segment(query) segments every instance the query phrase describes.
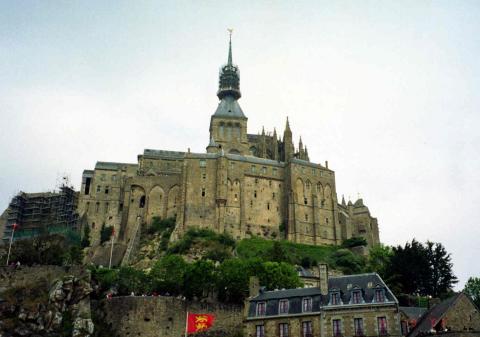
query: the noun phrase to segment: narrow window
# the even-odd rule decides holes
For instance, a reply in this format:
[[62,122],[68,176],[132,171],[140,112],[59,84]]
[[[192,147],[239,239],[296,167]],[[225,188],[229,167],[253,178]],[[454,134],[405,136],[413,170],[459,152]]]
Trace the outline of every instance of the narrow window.
[[256,315],[259,316],[264,316],[266,312],[266,303],[264,302],[258,302],[256,308]]
[[334,292],[332,293],[331,294],[331,305],[339,305],[340,303],[340,296],[339,292]]
[[364,336],[363,325],[363,319],[361,318],[354,318],[354,332],[355,336]]
[[86,202],[85,212],[86,211],[88,213],[90,206],[90,202]]
[[88,177],[86,179],[85,185],[85,189],[84,194],[87,195],[88,195],[90,191],[91,179],[92,178]]
[[272,181],[270,179],[269,181],[269,187],[273,186],[272,185]]
[[238,197],[237,194],[234,194],[234,200],[237,201],[238,201]]
[[270,203],[267,203],[267,210],[270,210]]
[[359,291],[353,291],[352,294],[352,298],[351,303],[356,304],[362,303],[361,302],[361,292]]
[[250,207],[253,207],[253,200],[250,200]]
[[116,181],[117,176],[116,175],[112,175],[112,181]]
[[123,211],[123,205],[124,207],[123,203],[120,203],[119,206],[118,211],[121,212]]
[[256,173],[256,166],[254,165],[251,166],[251,171],[252,173]]
[[259,179],[255,178],[255,184],[258,184],[258,180]]
[[256,337],[265,337],[265,334],[264,325],[256,325]]
[[101,181],[105,181],[105,177],[106,175],[105,174],[101,174]]
[[206,173],[202,173],[202,179],[205,180],[206,180]]
[[386,317],[379,317],[377,318],[378,324],[378,331],[380,336],[384,336],[388,335],[387,324],[387,322]]
[[308,203],[308,201],[306,197],[304,197],[304,204],[307,205]]
[[341,320],[339,319],[334,319],[333,321],[332,319],[333,335],[335,337],[340,337],[341,335]]
[[139,204],[139,208],[144,208],[145,204],[145,197],[144,195],[140,197]]
[[308,297],[309,298],[303,298],[302,301],[302,311],[304,312],[308,312],[312,311],[312,298]]
[[272,199],[275,200],[275,194],[273,191],[272,195]]
[[308,214],[305,214],[305,221],[308,221]]
[[201,192],[201,196],[204,197],[205,197],[206,193],[205,188],[202,188]]
[[327,216],[325,219],[327,226],[329,223],[329,219]]
[[311,186],[311,185],[310,181],[307,181],[306,184],[306,189],[309,190]]
[[107,201],[105,204],[105,213],[107,213],[109,209],[109,204]]
[[257,198],[257,192],[255,189],[254,194],[254,198]]
[[98,184],[97,187],[96,191],[97,193],[100,192],[101,188],[100,184],[99,186]]
[[265,174],[267,173],[267,168],[266,167],[262,167],[262,173]]
[[375,302],[384,302],[385,300],[384,292],[383,289],[376,289],[375,292]]
[[279,326],[279,337],[288,337],[289,335],[289,328],[288,323],[280,323]]
[[272,172],[273,176],[276,176],[277,174],[277,169],[275,168],[273,168]]
[[289,309],[289,301],[286,299],[284,299],[279,301],[279,314],[287,314]]
[[95,208],[95,212],[98,213],[100,205],[99,201],[98,203],[97,201]]
[[202,167],[206,167],[206,160],[200,160],[199,162],[199,166]]
[[310,321],[305,321],[303,322],[302,323],[302,337],[312,337],[313,335],[312,322]]
[[105,194],[108,194],[109,192],[109,186],[106,186],[105,189]]
[[93,230],[95,227],[95,222],[92,222],[92,226],[91,226]]

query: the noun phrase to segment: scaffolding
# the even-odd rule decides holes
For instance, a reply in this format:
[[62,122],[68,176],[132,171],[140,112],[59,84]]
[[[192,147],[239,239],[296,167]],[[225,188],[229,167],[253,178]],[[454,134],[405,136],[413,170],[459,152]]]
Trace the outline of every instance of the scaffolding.
[[37,236],[44,233],[65,233],[69,231],[78,231],[78,215],[77,211],[78,193],[68,186],[62,185],[58,192],[30,193],[21,192],[12,199],[7,210],[7,220],[3,237],[5,241],[9,240],[14,223],[18,224],[15,234],[15,239],[30,238]]

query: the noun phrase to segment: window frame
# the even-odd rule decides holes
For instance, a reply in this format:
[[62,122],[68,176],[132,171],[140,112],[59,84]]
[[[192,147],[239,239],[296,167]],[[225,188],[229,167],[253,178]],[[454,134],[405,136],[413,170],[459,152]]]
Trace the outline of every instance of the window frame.
[[[313,310],[313,302],[312,297],[303,297],[302,300],[302,312],[312,312]],[[308,307],[306,311],[305,309],[306,309],[306,305],[304,304],[308,301],[309,304],[307,306]]]
[[313,335],[313,325],[312,321],[302,321],[302,327],[301,325],[302,333],[302,337],[312,337]]
[[281,322],[283,323],[279,323],[278,326],[279,337],[289,337],[289,323]]
[[[266,302],[262,301],[263,302],[257,302],[256,305],[256,315],[257,317],[261,317],[266,316]],[[262,310],[259,309],[262,308]]]
[[[333,337],[338,337],[343,336],[342,331],[342,319],[336,318],[337,319],[332,319],[332,333]],[[336,324],[337,322],[338,324],[338,325]]]
[[[279,315],[284,315],[289,313],[289,300],[287,299],[281,299],[280,301],[279,299],[278,310]],[[285,305],[286,303],[286,307]]]
[[[388,336],[388,324],[387,317],[385,316],[381,316],[377,317],[377,324],[378,336]],[[380,322],[383,321],[384,321],[384,330],[381,329],[381,325]]]
[[[364,325],[363,318],[359,317],[355,317],[354,320],[354,336],[357,337],[365,336]],[[359,326],[358,327],[356,322],[360,322]]]
[[257,326],[256,324],[256,328],[255,335],[257,337],[265,337],[265,328],[264,324],[258,324]]

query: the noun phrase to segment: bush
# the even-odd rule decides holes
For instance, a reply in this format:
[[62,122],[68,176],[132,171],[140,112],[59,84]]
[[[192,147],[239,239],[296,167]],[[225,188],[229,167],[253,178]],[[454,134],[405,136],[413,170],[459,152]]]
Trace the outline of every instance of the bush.
[[166,231],[172,232],[175,226],[175,222],[176,222],[175,218],[160,219],[159,217],[153,217],[150,225],[147,231],[149,235],[150,234],[158,233],[162,233]]
[[100,235],[100,242],[101,244],[109,240],[110,240],[111,237],[113,232],[113,227],[111,226],[106,226],[105,223],[103,223],[101,228]]
[[342,242],[342,247],[347,248],[349,248],[361,246],[367,246],[367,242],[365,238],[361,237],[353,237],[348,239],[347,239]]

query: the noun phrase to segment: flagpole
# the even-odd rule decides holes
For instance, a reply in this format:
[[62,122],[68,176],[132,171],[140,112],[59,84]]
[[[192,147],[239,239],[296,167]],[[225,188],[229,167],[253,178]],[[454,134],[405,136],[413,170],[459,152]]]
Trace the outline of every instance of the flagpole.
[[9,262],[10,252],[11,254],[11,248],[13,240],[14,232],[15,232],[15,228],[16,224],[15,223],[12,227],[12,231],[9,245],[8,253],[7,255],[6,266],[8,266]]
[[186,313],[186,317],[185,332],[185,337],[187,337],[188,321],[188,313],[189,313],[187,309]]
[[111,269],[112,259],[113,252],[114,240],[115,233],[113,229],[112,233],[111,248],[109,263],[109,269]]

